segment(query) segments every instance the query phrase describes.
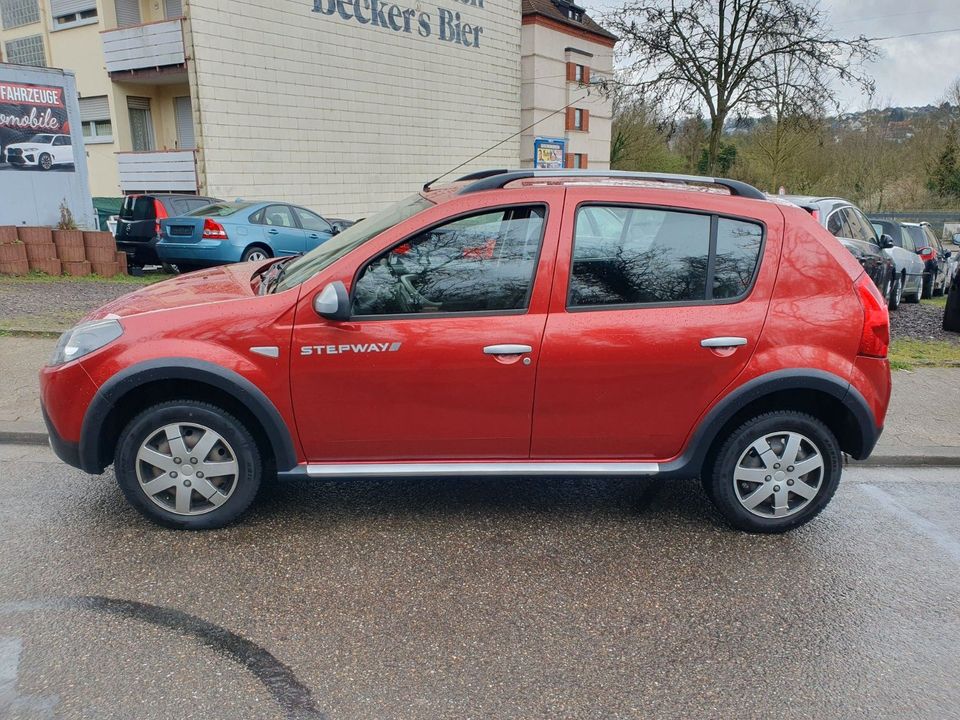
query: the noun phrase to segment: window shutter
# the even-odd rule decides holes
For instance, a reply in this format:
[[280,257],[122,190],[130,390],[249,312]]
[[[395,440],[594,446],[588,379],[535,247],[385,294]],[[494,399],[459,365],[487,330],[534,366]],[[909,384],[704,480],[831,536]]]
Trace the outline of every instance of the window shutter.
[[566,108],[565,125],[565,129],[570,130],[574,129],[575,115],[575,109],[571,107]]
[[574,167],[574,154],[567,152],[564,158],[564,166],[569,169]]
[[589,131],[589,123],[590,115],[589,110],[585,109],[582,112],[582,129],[585,133]]
[[141,110],[150,111],[150,98],[143,97],[127,96],[127,102],[128,108],[132,110]]
[[85,122],[90,121],[101,121],[110,120],[109,104],[107,96],[98,96],[94,97],[80,98],[79,103],[81,121]]
[[115,4],[117,23],[118,27],[124,27],[141,24],[141,16],[139,4],[139,0],[116,0]]
[[589,84],[590,80],[590,67],[585,65],[583,68],[583,84]]
[[575,80],[576,74],[576,64],[571,62],[566,62],[566,78],[567,82],[571,82]]
[[584,153],[585,154],[581,154],[581,160],[580,165],[581,169],[587,169],[588,167],[588,154]]
[[59,17],[96,9],[96,0],[50,0],[52,17]]

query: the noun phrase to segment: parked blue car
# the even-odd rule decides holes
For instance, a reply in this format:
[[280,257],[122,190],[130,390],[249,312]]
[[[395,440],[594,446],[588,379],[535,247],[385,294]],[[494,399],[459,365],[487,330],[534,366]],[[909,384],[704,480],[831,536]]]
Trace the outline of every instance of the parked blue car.
[[157,254],[163,262],[175,265],[182,271],[228,263],[253,261],[308,252],[337,233],[349,221],[337,220],[335,225],[317,214],[305,208],[280,202],[218,202],[195,210],[182,216],[160,220],[160,239],[156,245]]

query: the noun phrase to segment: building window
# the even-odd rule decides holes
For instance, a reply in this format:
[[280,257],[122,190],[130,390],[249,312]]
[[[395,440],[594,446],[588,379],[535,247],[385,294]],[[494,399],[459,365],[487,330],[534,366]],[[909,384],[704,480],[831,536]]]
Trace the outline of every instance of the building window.
[[567,17],[572,20],[578,22],[582,22],[583,18],[583,12],[578,9],[572,7],[567,10]]
[[566,118],[565,129],[569,131],[573,130],[587,132],[589,131],[589,110],[578,108],[567,108],[566,113]]
[[572,167],[575,169],[587,169],[587,155],[580,153],[574,153],[572,156]]
[[27,25],[34,23],[39,22],[40,18],[39,11],[39,4],[37,0],[0,0],[0,20],[4,29],[10,29]]
[[574,71],[574,80],[578,82],[584,82],[584,66],[576,63]]
[[8,41],[5,45],[5,53],[6,61],[12,64],[27,65],[42,67],[46,66],[42,35],[36,35]]
[[574,129],[583,130],[584,126],[584,118],[582,109],[577,108],[574,112]]
[[85,144],[109,143],[114,141],[107,96],[96,96],[79,99],[80,115]]
[[61,15],[54,16],[53,21],[55,30],[65,29],[74,26],[81,25],[92,24],[98,20],[98,14],[96,8],[75,12],[71,12]]
[[566,64],[567,69],[566,76],[567,82],[575,82],[582,85],[590,83],[590,68],[587,66],[568,61]]
[[154,151],[155,145],[151,111],[149,98],[128,96],[127,101],[131,132],[131,138],[132,150],[136,152]]

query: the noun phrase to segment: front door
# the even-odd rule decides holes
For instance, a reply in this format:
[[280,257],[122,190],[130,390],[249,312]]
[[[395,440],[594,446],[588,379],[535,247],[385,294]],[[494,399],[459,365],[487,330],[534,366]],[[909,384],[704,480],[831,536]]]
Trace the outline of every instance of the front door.
[[[643,189],[605,189],[603,203],[589,189],[568,189],[552,298],[538,373],[531,452],[532,460],[667,460],[679,453],[698,419],[744,367],[756,347],[769,302],[768,290],[776,273],[782,217],[773,205],[765,211],[765,224],[726,217],[709,209],[716,201],[705,193],[696,193],[697,205],[708,211],[657,207],[663,196],[651,195],[646,206]],[[767,257],[760,265],[761,280],[755,282],[760,255]]]
[[[291,367],[292,391],[297,424],[305,453],[310,462],[528,459],[535,378],[547,307],[559,218],[549,220],[546,201],[468,212],[412,232],[344,267],[341,278],[351,289],[352,318],[342,322],[319,319],[311,305],[320,287],[301,296],[294,332]],[[557,196],[556,189],[542,191],[541,197]]]
[[296,255],[304,252],[305,246],[305,233],[299,226],[294,217],[291,206],[279,204],[267,206],[262,212],[262,226],[263,238],[271,248],[274,256]]

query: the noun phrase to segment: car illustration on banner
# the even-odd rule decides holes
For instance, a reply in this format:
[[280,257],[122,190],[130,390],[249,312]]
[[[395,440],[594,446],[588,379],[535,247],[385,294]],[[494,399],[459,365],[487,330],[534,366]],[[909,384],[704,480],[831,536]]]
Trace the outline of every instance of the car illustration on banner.
[[52,134],[46,133],[34,135],[29,141],[11,144],[6,147],[4,153],[4,158],[6,162],[15,167],[30,167],[49,170],[58,165],[74,165],[74,157],[71,136],[64,134]]

